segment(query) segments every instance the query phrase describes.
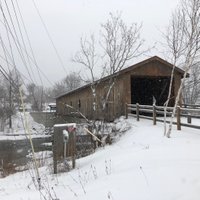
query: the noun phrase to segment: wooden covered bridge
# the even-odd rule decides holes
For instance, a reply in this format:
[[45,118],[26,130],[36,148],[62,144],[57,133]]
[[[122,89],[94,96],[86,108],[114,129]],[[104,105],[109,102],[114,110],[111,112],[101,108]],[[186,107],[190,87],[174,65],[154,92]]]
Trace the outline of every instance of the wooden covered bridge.
[[[153,105],[153,97],[156,101],[156,105],[162,106],[167,98],[172,68],[173,68],[173,65],[165,60],[164,60],[159,57],[155,56],[150,58],[124,69],[114,75],[105,77],[95,83],[97,85],[96,90],[96,98],[97,108],[94,114],[93,105],[93,97],[90,83],[79,88],[69,92],[61,95],[56,98],[56,103],[57,113],[62,116],[69,115],[73,110],[65,105],[73,106],[74,110],[78,110],[82,113],[88,118],[91,119],[95,117],[97,119],[101,119],[103,115],[101,107],[102,98],[104,98],[109,84],[109,80],[113,77],[115,77],[115,83],[110,94],[108,102],[106,106],[106,119],[110,121],[114,120],[115,118],[125,114],[125,103],[132,104],[138,103],[145,105]],[[175,67],[171,97],[170,101],[169,106],[173,106],[176,95],[182,79],[183,77],[184,71],[177,67]]]

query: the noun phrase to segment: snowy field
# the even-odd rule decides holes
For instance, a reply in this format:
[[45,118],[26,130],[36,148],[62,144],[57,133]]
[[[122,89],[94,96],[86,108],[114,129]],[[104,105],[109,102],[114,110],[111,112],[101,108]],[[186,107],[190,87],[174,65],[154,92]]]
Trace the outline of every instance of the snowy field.
[[163,125],[159,123],[156,127],[152,125],[152,121],[143,119],[139,122],[132,118],[125,121],[132,127],[113,144],[99,149],[92,155],[76,160],[76,169],[66,173],[61,173],[57,175],[52,175],[52,166],[47,166],[40,168],[41,181],[43,188],[40,192],[35,188],[32,170],[22,172],[0,179],[0,200],[40,200],[38,199],[71,200],[75,199],[84,200],[140,200],[200,200],[200,130],[190,129],[182,126],[182,131],[175,131],[176,125],[170,139],[163,137]]

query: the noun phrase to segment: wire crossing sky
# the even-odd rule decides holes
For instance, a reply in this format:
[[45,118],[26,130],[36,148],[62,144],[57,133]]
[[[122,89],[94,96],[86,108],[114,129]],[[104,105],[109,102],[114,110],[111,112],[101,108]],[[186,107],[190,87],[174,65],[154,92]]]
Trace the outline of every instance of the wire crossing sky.
[[[92,34],[98,35],[101,23],[103,23],[109,18],[109,12],[122,12],[122,19],[128,24],[135,23],[143,23],[142,36],[146,42],[146,46],[153,46],[156,42],[156,47],[153,51],[149,53],[149,56],[157,55],[163,57],[161,48],[159,42],[162,42],[162,32],[164,32],[169,22],[172,12],[176,7],[179,1],[177,0],[115,0],[78,0],[74,1],[68,0],[56,0],[51,1],[47,0],[9,0],[11,1],[2,0],[1,3],[6,19],[1,12],[0,19],[0,26],[2,38],[9,53],[8,58],[12,65],[16,65],[17,69],[31,82],[34,82],[40,85],[50,86],[65,77],[67,73],[74,72],[78,72],[85,73],[85,69],[79,65],[71,61],[73,55],[79,50],[80,38],[86,36],[88,37]],[[0,61],[6,67],[5,58],[1,47],[0,54]],[[11,55],[11,51],[6,32],[9,32],[9,37],[11,42],[14,59],[10,59]],[[133,61],[133,64],[139,61]],[[5,20],[9,21],[7,24]]]

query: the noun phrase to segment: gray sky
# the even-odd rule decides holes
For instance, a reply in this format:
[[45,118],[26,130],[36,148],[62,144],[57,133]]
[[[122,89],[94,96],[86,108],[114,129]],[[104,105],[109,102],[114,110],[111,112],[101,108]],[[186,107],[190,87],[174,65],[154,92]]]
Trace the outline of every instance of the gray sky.
[[[157,42],[162,40],[161,31],[164,31],[169,21],[172,12],[179,1],[177,0],[35,0],[36,5],[37,5],[50,33],[56,47],[63,61],[67,72],[78,71],[86,71],[81,66],[73,64],[71,60],[72,55],[79,49],[80,36],[88,36],[92,33],[98,33],[100,27],[100,23],[105,22],[108,17],[109,12],[122,11],[122,17],[127,24],[131,24],[132,22],[143,23],[142,36],[146,40],[146,45],[150,46]],[[32,0],[18,0],[25,22],[27,30],[29,34],[35,55],[39,66],[49,79],[54,83],[62,79],[66,74],[59,62],[51,44],[34,7]],[[159,48],[150,53],[152,56],[156,54],[161,56],[161,54]],[[19,69],[25,74],[27,74],[25,67],[19,64]],[[44,84],[49,87],[49,84],[44,78]],[[34,72],[36,78],[37,74],[38,73]],[[137,61],[133,61],[134,64]]]

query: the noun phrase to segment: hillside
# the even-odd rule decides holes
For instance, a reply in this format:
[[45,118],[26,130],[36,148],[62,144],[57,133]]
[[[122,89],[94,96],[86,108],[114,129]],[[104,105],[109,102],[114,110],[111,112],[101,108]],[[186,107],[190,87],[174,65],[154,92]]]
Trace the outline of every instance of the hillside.
[[70,200],[74,199],[85,200],[103,200],[107,199],[120,200],[199,200],[200,194],[200,134],[199,130],[185,128],[181,131],[174,130],[170,139],[163,137],[163,124],[158,124],[157,126],[153,126],[151,121],[143,120],[139,122],[132,118],[125,121],[131,124],[131,128],[113,144],[99,149],[93,154],[84,158],[76,160],[77,165],[76,169],[68,173],[61,173],[57,175],[53,175],[50,167],[44,167],[40,168],[41,179],[43,188],[40,193],[35,188],[32,179],[33,171],[29,170],[9,176],[0,180],[0,200],[26,200],[49,199]]

